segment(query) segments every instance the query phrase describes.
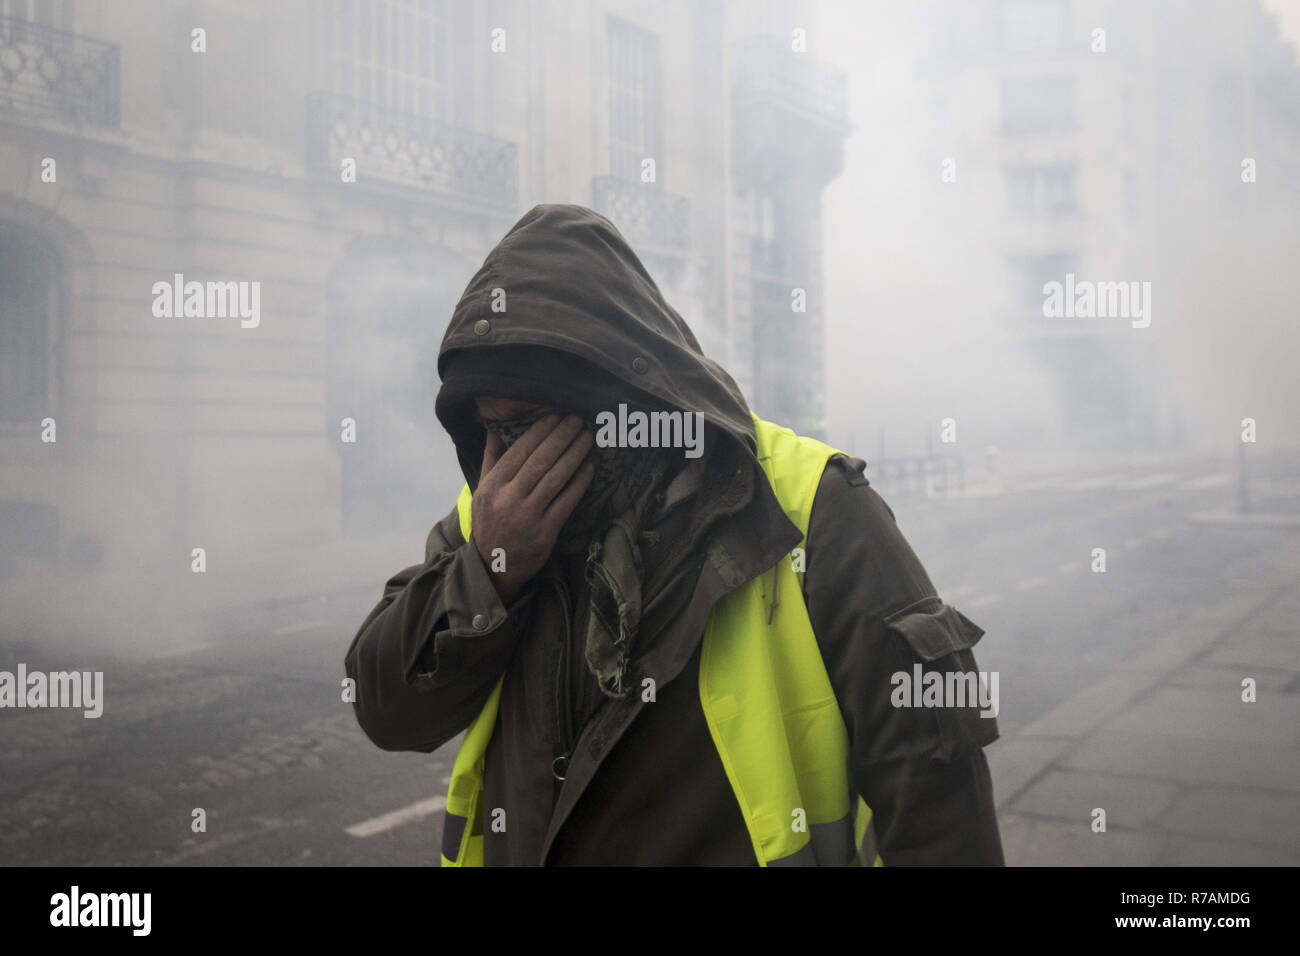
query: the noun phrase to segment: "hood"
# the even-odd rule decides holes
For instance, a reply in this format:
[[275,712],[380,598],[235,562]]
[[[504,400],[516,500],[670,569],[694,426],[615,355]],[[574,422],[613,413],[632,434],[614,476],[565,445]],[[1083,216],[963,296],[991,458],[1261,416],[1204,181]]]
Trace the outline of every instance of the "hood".
[[736,383],[722,367],[704,355],[694,334],[665,298],[629,245],[608,219],[580,205],[537,205],[520,219],[488,255],[457,303],[439,351],[438,372],[444,384],[436,403],[437,416],[455,442],[461,467],[471,488],[476,488],[485,440],[484,429],[474,421],[472,397],[448,387],[448,370],[457,365],[493,371],[491,394],[576,408],[590,407],[593,395],[599,395],[602,407],[616,412],[619,401],[703,413],[706,440],[725,433],[755,455],[756,439],[750,411]]

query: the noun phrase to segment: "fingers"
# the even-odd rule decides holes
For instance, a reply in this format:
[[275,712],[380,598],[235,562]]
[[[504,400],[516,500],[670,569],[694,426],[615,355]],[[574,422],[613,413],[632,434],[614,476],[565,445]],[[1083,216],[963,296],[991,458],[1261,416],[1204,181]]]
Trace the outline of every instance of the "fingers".
[[[560,416],[552,414],[538,420],[501,455],[496,466],[497,474],[495,478],[503,484],[512,480],[532,453],[542,442],[560,423]],[[531,489],[531,484],[525,492]]]
[[504,442],[495,432],[487,431],[484,453],[479,477],[480,483],[496,464],[504,450]]
[[[528,496],[580,433],[583,429],[583,420],[574,414],[564,418],[549,434],[545,436],[520,467],[514,479],[519,494]],[[558,492],[558,487],[552,490]]]
[[[529,496],[529,503],[540,509],[545,509],[556,495],[560,493],[586,457],[594,443],[594,437],[590,431],[583,429],[568,445],[554,463],[535,485]],[[534,457],[540,456],[545,446],[545,442]],[[523,478],[522,468],[519,479]],[[559,433],[557,429],[553,436]]]
[[584,462],[573,475],[564,488],[554,499],[544,512],[543,521],[550,535],[558,534],[560,528],[568,518],[584,495],[594,476],[595,466],[590,462]]

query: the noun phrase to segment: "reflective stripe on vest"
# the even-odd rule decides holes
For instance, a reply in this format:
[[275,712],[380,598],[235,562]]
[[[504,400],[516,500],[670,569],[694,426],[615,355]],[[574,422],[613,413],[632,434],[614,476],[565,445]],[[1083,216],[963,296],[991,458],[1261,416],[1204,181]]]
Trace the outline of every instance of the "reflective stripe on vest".
[[[883,864],[876,848],[869,807],[851,788],[848,735],[811,626],[801,592],[802,571],[794,571],[791,558],[785,557],[772,569],[724,595],[713,608],[703,638],[699,671],[701,705],[712,737],[743,816],[759,865],[771,866]],[[504,674],[468,730],[455,759],[446,806],[441,856],[443,865],[483,865],[482,800],[485,752],[496,720]],[[806,538],[812,505],[828,458],[838,452],[830,446],[755,417],[758,459],[783,509]],[[471,495],[466,485],[458,498],[459,527],[466,541],[470,536]]]

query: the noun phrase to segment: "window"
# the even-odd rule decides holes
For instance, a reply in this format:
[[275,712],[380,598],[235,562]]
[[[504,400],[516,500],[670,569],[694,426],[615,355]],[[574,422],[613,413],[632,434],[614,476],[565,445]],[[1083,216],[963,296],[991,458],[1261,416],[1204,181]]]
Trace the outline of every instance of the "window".
[[1077,211],[1076,196],[1076,171],[1074,165],[1053,165],[1049,166],[1012,166],[1004,170],[1007,211],[1009,215],[1022,218],[1053,217],[1071,215]]
[[59,299],[58,265],[53,249],[31,238],[29,230],[12,223],[0,223],[0,425],[36,428],[43,417],[58,414],[54,404],[57,378],[56,321]]
[[434,118],[447,116],[451,53],[447,0],[333,0],[331,68],[336,91],[355,100],[391,110]]
[[998,9],[998,34],[1001,48],[1008,52],[1030,52],[1059,50],[1062,46],[1066,21],[1066,10],[1062,0],[1003,0]]
[[1063,133],[1074,129],[1074,83],[1072,77],[1009,77],[1002,80],[1001,91],[1002,123],[1004,133],[1010,135],[1037,133]]
[[639,182],[642,159],[649,157],[662,165],[661,69],[659,37],[611,16],[608,22],[610,84],[610,116],[611,176]]

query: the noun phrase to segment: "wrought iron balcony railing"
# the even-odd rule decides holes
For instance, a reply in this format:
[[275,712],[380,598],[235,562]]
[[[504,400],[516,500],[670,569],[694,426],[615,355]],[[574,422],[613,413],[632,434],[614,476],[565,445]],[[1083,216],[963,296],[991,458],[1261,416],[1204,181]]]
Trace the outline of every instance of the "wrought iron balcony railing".
[[847,127],[849,118],[847,74],[825,66],[809,54],[793,52],[788,42],[769,36],[753,36],[738,40],[732,49],[732,70],[736,97],[744,101],[764,103],[794,111],[840,127]]
[[376,179],[399,185],[429,189],[493,207],[514,209],[517,195],[517,147],[514,143],[421,116],[399,112],[327,92],[310,93],[307,102],[308,165],[319,170],[330,169],[336,177],[343,159],[350,157],[357,161],[358,181]]
[[37,119],[50,117],[116,128],[120,120],[120,51],[118,46],[12,17],[0,17],[0,112],[18,114]]
[[594,209],[610,219],[624,236],[635,246],[639,244],[661,251],[681,253],[690,249],[689,199],[665,192],[652,185],[610,176],[603,176],[593,179]]

